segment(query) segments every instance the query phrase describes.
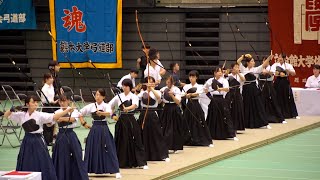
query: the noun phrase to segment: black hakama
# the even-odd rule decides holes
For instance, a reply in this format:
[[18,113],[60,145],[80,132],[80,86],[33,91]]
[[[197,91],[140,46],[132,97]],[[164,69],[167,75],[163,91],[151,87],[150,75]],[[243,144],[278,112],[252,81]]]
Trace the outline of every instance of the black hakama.
[[284,118],[281,112],[281,110],[278,101],[276,92],[273,86],[273,83],[274,82],[263,79],[265,80],[259,80],[259,86],[262,92],[262,102],[265,108],[268,122],[271,123],[282,123],[284,120]]
[[233,124],[231,118],[230,109],[226,99],[223,98],[223,95],[213,95],[211,98],[210,105],[209,103],[208,110],[207,122],[210,132],[212,140],[213,139],[218,140],[222,140],[236,137],[236,131],[233,126]]
[[84,161],[82,159],[82,148],[78,138],[76,134],[72,128],[60,128],[58,133],[56,142],[53,148],[53,153],[52,155],[53,163],[55,167],[57,176],[59,180],[89,180],[87,170],[85,167]]
[[168,149],[171,150],[177,151],[178,150],[183,150],[183,146],[186,140],[188,135],[187,126],[186,122],[182,119],[181,109],[180,108],[177,104],[173,103],[166,103],[162,114],[161,120],[163,127],[163,133],[166,140]]
[[42,179],[45,180],[57,180],[57,178],[54,166],[51,158],[50,157],[47,147],[43,139],[41,134],[37,133],[37,134],[28,133],[26,132],[21,144],[20,150],[18,156],[16,170],[19,171],[26,171],[41,172]]
[[245,130],[245,129],[244,108],[242,95],[240,91],[240,84],[237,80],[233,78],[232,80],[229,80],[229,85],[232,86],[226,96],[226,98],[230,106],[231,117],[233,124],[235,130],[239,130],[241,131]]
[[257,87],[255,79],[256,79],[254,75],[248,75],[251,73],[249,73],[245,75],[246,80],[252,82],[243,86],[242,97],[243,95],[244,108],[244,112],[246,124],[245,127],[248,128],[258,128],[263,127],[268,125],[268,121],[264,105],[263,106],[262,99],[261,90]]
[[208,126],[205,120],[205,116],[198,99],[188,99],[188,103],[186,105],[183,116],[187,123],[188,123],[188,127],[190,128],[190,132],[191,136],[189,142],[186,143],[186,145],[195,146],[208,146],[212,144],[212,140]]
[[[53,141],[53,138],[55,125],[49,126],[47,124],[43,124],[43,136],[45,141],[47,145],[52,145]],[[44,104],[44,107],[47,107],[42,109],[42,112],[53,113],[57,110],[59,109],[56,108],[48,108],[52,106],[58,106],[55,104]]]
[[119,118],[119,119],[116,124],[115,129],[115,139],[117,154],[119,162],[120,168],[124,168],[141,167],[147,165],[144,146],[143,147],[141,132],[141,128],[137,122],[134,116],[135,115],[131,112],[127,113],[122,113]]
[[[168,150],[167,146],[163,133],[162,127],[157,111],[152,109],[153,108],[148,108],[147,115],[145,119],[144,126],[142,130],[142,135],[145,152],[146,160],[149,161],[159,161],[164,160],[164,159],[169,157],[168,154]],[[141,111],[138,122],[141,128],[145,115],[145,111]]]
[[109,129],[106,121],[94,120],[92,126],[88,135],[86,144],[85,153],[85,159],[84,157],[86,167],[89,173],[102,174],[109,173],[113,174],[115,173],[119,173],[119,165],[117,156],[115,143],[112,135]]
[[277,98],[281,109],[281,113],[283,114],[284,118],[294,118],[299,115],[298,114],[292,91],[290,84],[290,83],[287,77],[277,77],[274,83],[274,87],[277,94]]

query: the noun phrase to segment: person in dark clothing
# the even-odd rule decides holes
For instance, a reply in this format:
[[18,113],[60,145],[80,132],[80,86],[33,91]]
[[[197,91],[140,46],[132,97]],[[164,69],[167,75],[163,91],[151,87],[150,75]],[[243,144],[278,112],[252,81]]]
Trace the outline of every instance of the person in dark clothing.
[[179,73],[178,73],[180,69],[179,64],[177,63],[172,63],[170,64],[170,68],[172,71],[172,76],[174,81],[174,85],[178,87],[182,87],[186,84],[184,82],[183,84],[180,80]]
[[144,52],[143,56],[142,56],[137,59],[137,63],[136,65],[137,69],[141,70],[141,80],[139,81],[144,82],[144,72],[146,68],[147,64],[147,56],[145,56],[149,53],[150,47],[150,45],[146,44],[144,48],[143,44],[142,47],[141,46],[143,52]]
[[58,62],[59,61],[55,61],[53,60],[49,62],[48,67],[50,73],[51,73],[54,80],[53,84],[55,93],[55,95],[59,95],[63,94],[63,92],[60,79],[59,78],[58,74],[60,71],[60,66]]

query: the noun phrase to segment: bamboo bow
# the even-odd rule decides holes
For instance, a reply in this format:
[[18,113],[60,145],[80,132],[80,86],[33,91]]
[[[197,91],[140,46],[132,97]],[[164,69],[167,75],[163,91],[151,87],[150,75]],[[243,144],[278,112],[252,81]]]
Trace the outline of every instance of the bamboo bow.
[[[136,23],[137,29],[139,36],[144,48],[144,52],[146,52],[146,48],[147,49],[140,30],[138,18],[138,10],[135,11]],[[143,130],[144,126],[147,115],[150,102],[150,91],[148,91],[148,98],[146,110],[144,116],[142,123],[142,128]],[[149,56],[147,52],[146,54],[147,62],[147,67],[149,64]],[[149,76],[150,67],[148,67],[148,76],[146,77],[150,77]],[[150,83],[149,80],[150,82],[149,78],[148,79],[148,84]]]

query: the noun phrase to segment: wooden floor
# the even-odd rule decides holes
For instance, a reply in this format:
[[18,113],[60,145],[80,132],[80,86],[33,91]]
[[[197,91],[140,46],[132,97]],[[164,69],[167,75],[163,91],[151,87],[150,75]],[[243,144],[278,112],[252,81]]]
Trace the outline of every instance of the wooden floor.
[[[176,154],[170,154],[171,162],[148,162],[149,170],[137,169],[121,169],[122,179],[123,180],[131,179],[130,180],[138,179],[136,180],[157,179],[168,179],[182,174],[209,164],[250,150],[282,139],[320,126],[320,116],[315,117],[301,117],[301,119],[288,119],[286,124],[270,124],[273,129],[248,129],[241,134],[238,134],[239,141],[227,140],[219,140],[214,141],[214,148],[206,147],[185,147],[183,151],[181,151]],[[114,175],[107,175],[102,177],[90,176],[90,179],[109,179],[114,178]]]

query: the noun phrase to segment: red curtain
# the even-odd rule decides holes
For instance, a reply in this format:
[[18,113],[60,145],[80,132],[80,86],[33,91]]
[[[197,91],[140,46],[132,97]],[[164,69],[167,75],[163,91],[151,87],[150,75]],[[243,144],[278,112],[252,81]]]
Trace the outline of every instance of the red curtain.
[[[268,3],[269,20],[270,24],[271,48],[274,54],[283,52],[287,55],[286,62],[292,64],[296,71],[297,75],[289,78],[293,87],[304,87],[307,78],[312,75],[312,69],[314,64],[320,64],[320,33],[319,29],[320,25],[320,5],[319,0],[269,0]],[[301,32],[308,32],[310,33],[304,36]],[[301,40],[300,44],[294,41],[298,41]]]

